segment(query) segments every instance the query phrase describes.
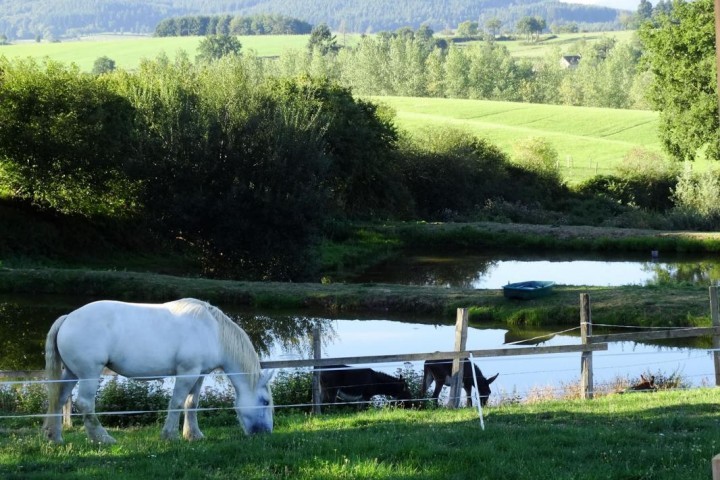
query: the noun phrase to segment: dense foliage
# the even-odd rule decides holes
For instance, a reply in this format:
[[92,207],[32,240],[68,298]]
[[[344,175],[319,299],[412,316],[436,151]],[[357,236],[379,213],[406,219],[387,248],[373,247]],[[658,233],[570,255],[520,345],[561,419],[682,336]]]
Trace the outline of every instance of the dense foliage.
[[655,16],[653,20],[643,24],[640,34],[645,47],[645,60],[654,76],[649,91],[649,98],[654,108],[661,112],[660,127],[660,137],[668,152],[678,160],[693,159],[704,150],[704,155],[715,159],[720,157],[720,125],[718,117],[718,99],[717,95],[714,3],[710,0],[687,2],[677,0],[671,12]]
[[[506,0],[461,0],[450,2],[435,0],[330,0],[216,0],[212,2],[199,2],[188,0],[132,0],[116,1],[78,0],[4,0],[0,12],[0,33],[10,39],[36,39],[56,40],[81,34],[104,33],[153,33],[160,22],[171,17],[222,16],[221,25],[230,16],[282,15],[292,17],[314,25],[324,22],[336,31],[371,32],[395,29],[406,26],[416,28],[424,23],[436,30],[456,27],[459,23],[469,20],[497,18],[505,28],[511,28],[519,19],[529,15],[544,17],[548,24],[573,24],[597,31],[619,28],[618,10],[610,8],[557,2],[553,0],[526,0],[512,3]],[[216,34],[231,33],[225,31],[211,32]]]
[[308,22],[280,15],[263,15],[243,16],[221,15],[213,16],[199,15],[192,16],[164,18],[155,28],[154,36],[194,36],[217,35],[268,35],[291,34],[309,34],[312,28]]

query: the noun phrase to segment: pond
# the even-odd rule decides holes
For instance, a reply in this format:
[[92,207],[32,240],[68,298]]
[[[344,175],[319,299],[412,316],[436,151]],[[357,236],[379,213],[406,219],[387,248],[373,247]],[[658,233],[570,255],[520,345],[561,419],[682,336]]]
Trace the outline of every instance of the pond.
[[716,284],[720,279],[720,258],[716,255],[666,255],[659,251],[656,259],[651,253],[614,255],[604,254],[555,253],[525,254],[490,251],[483,254],[444,254],[410,252],[375,266],[352,280],[359,283],[389,283],[489,289],[497,289],[508,283],[530,280],[551,280],[558,284],[596,286],[648,285],[666,282],[685,282],[704,285]]
[[[309,333],[317,323],[324,329],[322,358],[453,351],[455,326],[425,318],[360,318],[347,316],[340,318],[268,314],[239,310],[218,305],[244,328],[262,352],[264,360],[276,360],[292,358],[311,358]],[[678,373],[688,385],[697,386],[714,383],[713,363],[708,339],[690,344],[658,345],[630,342],[612,343],[608,351],[593,353],[595,384],[598,388],[619,378],[637,379],[641,373],[669,375]],[[50,296],[16,296],[0,296],[0,370],[31,370],[44,368],[43,349],[46,332],[57,317],[93,300]],[[580,377],[580,353],[508,357],[478,358],[478,364],[486,376],[501,373],[493,386],[493,402],[503,398],[524,398],[540,391],[558,393],[567,386],[575,385]],[[580,344],[578,331],[515,329],[469,327],[467,349],[518,348],[521,344],[546,345]],[[367,365],[394,375],[404,365],[400,363]],[[422,372],[422,362],[414,362],[410,365],[418,373]]]

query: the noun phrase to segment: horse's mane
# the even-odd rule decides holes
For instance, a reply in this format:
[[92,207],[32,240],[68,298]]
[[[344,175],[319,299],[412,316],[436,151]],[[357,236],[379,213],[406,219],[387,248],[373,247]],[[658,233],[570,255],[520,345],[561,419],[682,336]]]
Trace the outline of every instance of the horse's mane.
[[205,313],[209,313],[217,321],[219,328],[219,340],[227,354],[238,361],[242,370],[250,376],[250,387],[254,389],[261,372],[259,357],[246,332],[234,322],[218,308],[206,302],[191,298],[187,298],[167,303],[166,305],[174,314],[185,314],[198,317]]

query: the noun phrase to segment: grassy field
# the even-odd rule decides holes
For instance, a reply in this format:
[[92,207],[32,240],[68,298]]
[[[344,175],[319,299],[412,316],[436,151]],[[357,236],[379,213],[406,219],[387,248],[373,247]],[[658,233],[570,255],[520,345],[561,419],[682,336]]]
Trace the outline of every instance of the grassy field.
[[[49,43],[25,42],[10,45],[0,46],[0,54],[9,58],[22,57],[47,57],[67,63],[74,62],[82,69],[88,71],[92,69],[93,63],[98,57],[106,56],[116,61],[116,67],[131,70],[136,68],[142,58],[154,58],[162,52],[172,57],[182,50],[194,57],[199,41],[204,37],[155,37],[132,35],[98,35],[81,39]],[[561,34],[552,39],[547,36],[537,43],[529,43],[522,40],[505,41],[501,43],[508,48],[513,56],[530,58],[543,56],[556,47],[560,47],[563,53],[572,53],[569,48],[581,41],[593,42],[605,37],[613,37],[621,41],[629,41],[634,31],[618,31],[620,32]],[[310,35],[268,35],[264,36],[238,36],[244,51],[253,50],[261,57],[277,56],[287,49],[303,49],[308,41]],[[360,34],[335,34],[340,45],[352,45],[359,40]]]
[[[116,67],[129,70],[135,69],[143,58],[154,58],[163,53],[173,58],[180,51],[186,51],[193,59],[196,54],[198,44],[203,37],[158,37],[111,35],[113,36],[99,36],[77,41],[66,41],[54,43],[22,43],[4,46],[0,46],[0,54],[9,58],[24,57],[49,58],[66,63],[76,63],[82,70],[90,71],[97,57],[106,56],[116,61]],[[287,49],[304,49],[310,35],[274,35],[272,36],[238,36],[243,51],[254,50],[260,57],[277,56]]]
[[638,147],[660,153],[661,148],[657,133],[658,125],[658,112],[647,111],[532,104],[476,100],[402,97],[374,97],[378,101],[387,104],[396,110],[398,126],[411,131],[439,125],[446,125],[466,130],[497,145],[508,154],[512,154],[513,146],[520,140],[532,137],[543,137],[557,149],[562,174],[572,183],[580,181],[599,173],[612,173],[631,150]]
[[709,479],[711,460],[720,448],[717,432],[720,427],[719,389],[713,387],[684,391],[671,391],[648,394],[612,395],[589,401],[571,400],[493,407],[485,410],[485,430],[481,430],[476,409],[446,410],[375,410],[315,416],[282,412],[277,415],[273,434],[245,438],[235,425],[208,425],[200,416],[206,439],[195,443],[160,441],[159,426],[111,430],[118,443],[112,446],[91,445],[78,425],[64,434],[66,445],[51,445],[41,439],[36,428],[4,429],[0,441],[0,477],[7,479],[71,478],[76,479],[234,478],[353,479],[572,479]]
[[515,57],[530,58],[542,58],[556,48],[560,48],[561,53],[566,54],[577,54],[575,47],[578,43],[583,42],[593,43],[606,38],[613,38],[622,43],[631,41],[636,32],[629,30],[627,31],[597,32],[583,32],[570,34],[548,35],[542,35],[540,41],[531,43],[524,40],[503,41],[501,44],[508,48],[509,52]]

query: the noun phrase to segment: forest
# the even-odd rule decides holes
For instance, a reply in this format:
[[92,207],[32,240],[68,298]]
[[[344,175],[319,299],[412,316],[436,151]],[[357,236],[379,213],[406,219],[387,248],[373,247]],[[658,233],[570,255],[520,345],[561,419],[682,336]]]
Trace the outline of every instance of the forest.
[[370,33],[407,27],[416,28],[424,24],[436,31],[456,28],[462,21],[473,20],[482,24],[491,19],[498,19],[505,28],[512,29],[519,19],[526,16],[540,16],[546,19],[548,25],[574,23],[587,30],[604,31],[621,28],[620,11],[610,8],[564,3],[553,0],[524,0],[511,2],[507,0],[458,0],[450,3],[440,0],[328,0],[224,0],[200,3],[189,0],[101,0],[33,0],[1,0],[0,5],[0,34],[10,40],[23,39],[41,39],[52,41],[97,33],[119,33],[152,34],[160,22],[166,18],[202,15],[282,15],[298,19],[313,25],[324,23],[338,31]]

